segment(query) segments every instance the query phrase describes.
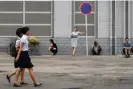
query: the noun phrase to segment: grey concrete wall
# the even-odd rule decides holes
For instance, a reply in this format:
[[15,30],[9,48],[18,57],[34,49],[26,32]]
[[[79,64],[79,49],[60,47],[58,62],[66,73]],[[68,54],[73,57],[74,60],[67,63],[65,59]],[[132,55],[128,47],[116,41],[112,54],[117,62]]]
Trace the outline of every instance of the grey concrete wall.
[[129,33],[131,38],[133,38],[133,1],[129,1],[129,27],[130,33]]
[[98,38],[110,38],[110,34],[111,24],[111,10],[112,6],[111,8],[111,2],[107,1],[99,1],[98,4]]
[[[112,46],[110,44],[112,39],[101,38],[97,39],[93,38],[89,38],[88,41],[88,45],[89,53],[87,54],[91,55],[91,50],[90,50],[92,46],[92,44],[94,41],[98,41],[98,42],[101,46],[103,51],[102,51],[101,55],[111,55],[112,51],[111,53]],[[71,44],[71,39],[69,38],[56,38],[54,39],[58,47],[58,55],[71,55],[72,51]],[[47,55],[50,54],[48,50],[49,44],[49,39],[41,38],[40,37],[41,42],[39,48],[40,46],[39,50],[39,54],[43,55]],[[83,38],[79,38],[78,46],[77,48],[76,55],[86,55],[86,42],[85,44],[86,40]],[[119,54],[120,54],[120,52],[118,52],[122,50],[123,38],[118,38],[120,39],[116,39],[116,55]],[[133,43],[133,39],[131,39],[131,43]]]
[[[58,55],[71,55],[72,51],[71,46],[71,39],[69,38],[54,38],[55,42],[57,43],[58,49],[59,50]],[[90,49],[92,45],[92,43],[96,40],[97,40],[102,47],[103,50],[102,55],[109,55],[110,53],[110,47],[109,43],[110,43],[109,39],[95,39],[90,38],[89,40],[88,38],[89,50],[89,56],[91,53],[90,54]],[[39,49],[39,50],[37,54],[45,55],[49,55],[51,53],[48,51],[49,43],[49,39],[51,38],[47,38],[41,37],[40,39],[39,37],[41,44],[40,42]],[[79,38],[79,40],[77,50],[76,55],[85,55],[86,53],[85,39],[83,38]],[[12,40],[12,38],[6,38],[8,37],[2,38],[1,36],[0,40],[1,44],[0,42],[0,52],[7,52],[7,48],[9,44]]]
[[55,1],[54,4],[54,36],[57,37],[68,37],[69,35],[70,32],[71,34],[72,28],[72,1]]
[[0,52],[7,52],[7,48],[10,43],[15,39],[11,37],[0,37]]
[[[71,55],[72,53],[71,43],[71,39],[69,38],[56,38],[54,39],[58,47],[58,52],[59,50],[58,54],[61,55]],[[95,40],[98,41],[101,46],[103,50],[102,55],[109,55],[110,53],[110,47],[109,42],[110,44],[109,39],[93,39],[91,38],[89,39],[88,40],[89,48],[88,46],[89,51],[89,55],[91,55],[91,51],[90,53],[91,50],[90,50],[92,46],[92,44]],[[49,43],[49,39],[40,38],[41,42],[39,52],[39,54],[46,55],[50,54],[48,51]],[[84,38],[80,38],[78,43],[77,52],[76,50],[76,55],[86,55],[86,42],[85,44],[86,40]]]
[[[54,2],[54,37],[55,37],[54,39],[58,46],[59,50],[58,54],[61,55],[71,55],[72,51],[71,46],[71,39],[67,37],[69,37],[69,33],[71,33],[72,29],[72,8],[72,2],[70,1],[58,1]],[[103,50],[102,55],[110,55],[112,47],[112,45],[110,45],[112,41],[110,40],[111,36],[112,25],[111,20],[112,22],[111,13],[111,2],[107,1],[99,1],[98,4],[98,37],[97,39],[93,38],[89,38],[88,41],[89,46],[89,50],[94,40],[97,40],[102,47]],[[116,38],[117,36],[116,44],[116,48],[117,54],[122,48],[124,30],[124,27],[123,22],[124,14],[123,10],[124,10],[123,6],[124,2],[122,1],[116,1]],[[39,38],[41,42],[39,46],[39,49],[38,54],[45,55],[51,54],[50,53],[48,50],[49,44],[49,40],[50,38],[41,37]],[[0,51],[3,52],[7,52],[7,47],[12,40],[12,38],[8,37],[0,37]],[[79,55],[84,55],[86,54],[85,39],[86,38],[80,38],[76,54]],[[130,33],[131,37],[133,38],[133,33],[132,35],[133,29],[132,31],[133,26],[132,21],[133,23],[132,10],[132,6],[133,2],[131,2],[130,11],[131,11],[130,16],[131,19],[129,20],[130,28],[131,32]],[[133,41],[133,39],[132,40],[131,38],[131,44]],[[90,50],[89,53],[90,55]]]
[[124,34],[124,1],[116,1],[116,5],[115,3],[116,7],[115,17],[116,16],[115,20],[116,18],[115,22],[117,22],[115,24],[116,28],[115,26],[116,32],[116,37],[119,38],[123,38]]
[[[56,45],[57,43],[58,49],[58,55],[71,55],[72,51],[71,44],[71,39],[69,38],[54,38]],[[89,55],[91,55],[90,50],[90,49],[92,45],[92,44],[95,40],[98,41],[101,46],[103,50],[101,55],[110,55],[111,51],[111,46],[110,44],[111,40],[109,39],[101,38],[97,39],[93,38],[89,38],[88,40],[89,48],[88,46],[89,51]],[[48,48],[50,44],[49,45],[49,40],[50,38],[41,37],[39,38],[40,40],[39,49],[37,54],[42,55],[48,55],[51,53],[48,50]],[[14,38],[4,37],[0,37],[0,52],[7,52],[7,48],[9,44],[13,39]],[[86,42],[84,38],[79,38],[79,40],[77,50],[76,55],[86,55],[86,45],[85,47],[86,43],[84,42]],[[116,40],[116,54],[119,54],[119,50],[123,50],[122,49],[123,38],[120,38]],[[130,43],[133,43],[133,39],[129,40],[132,42]]]

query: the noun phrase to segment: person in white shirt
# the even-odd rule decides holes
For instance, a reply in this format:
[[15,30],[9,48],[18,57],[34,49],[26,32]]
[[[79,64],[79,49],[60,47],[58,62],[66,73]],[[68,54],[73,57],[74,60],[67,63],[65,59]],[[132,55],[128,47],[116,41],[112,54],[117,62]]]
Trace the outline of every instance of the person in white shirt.
[[[27,68],[29,71],[30,76],[34,84],[34,87],[41,86],[42,84],[36,81],[34,72],[33,71],[33,67],[34,65],[32,63],[28,53],[28,43],[29,29],[28,27],[23,27],[22,34],[23,32],[23,35],[21,39],[20,40],[20,48],[18,52],[18,54],[16,58],[17,63],[18,61],[18,66],[20,69],[21,70],[16,73],[16,79],[18,75],[19,77],[19,73],[25,68]],[[14,85],[16,87],[22,87],[16,82],[18,82],[15,78]]]
[[80,34],[84,34],[84,32],[82,32],[78,31],[78,29],[75,25],[74,30],[71,34],[71,40],[72,52],[72,56],[76,55],[75,54],[78,43],[78,35]]
[[[22,28],[18,28],[16,31],[16,34],[18,37],[16,41],[15,48],[16,46],[16,51],[18,51],[20,47],[20,39],[22,36]],[[11,82],[10,79],[13,75],[15,75],[17,71],[19,71],[18,67],[18,63],[14,61],[14,67],[18,69],[14,72],[7,75],[6,77],[9,83]],[[24,71],[25,71],[24,69],[21,73],[21,83],[19,83],[23,85],[27,84],[29,83],[25,83],[24,80]],[[17,80],[19,77],[18,75],[18,77]]]

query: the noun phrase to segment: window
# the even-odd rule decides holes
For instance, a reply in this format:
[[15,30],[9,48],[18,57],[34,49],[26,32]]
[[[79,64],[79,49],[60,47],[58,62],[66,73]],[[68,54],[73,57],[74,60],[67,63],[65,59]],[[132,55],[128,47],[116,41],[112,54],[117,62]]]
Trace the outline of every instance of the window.
[[52,1],[26,1],[25,4],[25,25],[31,28],[31,35],[40,36],[52,36]]
[[[73,2],[74,6],[73,4],[74,8],[74,11],[73,9],[74,13],[74,19],[73,17],[74,22],[73,20],[74,26],[77,26],[79,30],[79,31],[84,32],[86,31],[86,25],[85,20],[85,16],[81,14],[80,9],[80,5],[85,1],[75,1]],[[92,7],[93,9],[91,14],[87,16],[87,22],[88,36],[95,36],[95,32],[96,28],[95,25],[96,27],[95,21],[96,9],[95,11],[96,5],[96,1],[86,1],[92,4]],[[81,36],[85,36],[85,34],[83,35],[79,35]]]
[[0,1],[0,29],[3,31],[0,31],[0,36],[14,36],[16,35],[15,32],[17,28],[21,27],[26,26],[30,27],[30,32],[32,36],[52,36],[52,5],[53,1]]
[[21,1],[0,1],[0,31],[1,29],[0,34],[0,36],[14,36],[16,35],[15,32],[17,28],[22,27],[23,27],[23,2]]

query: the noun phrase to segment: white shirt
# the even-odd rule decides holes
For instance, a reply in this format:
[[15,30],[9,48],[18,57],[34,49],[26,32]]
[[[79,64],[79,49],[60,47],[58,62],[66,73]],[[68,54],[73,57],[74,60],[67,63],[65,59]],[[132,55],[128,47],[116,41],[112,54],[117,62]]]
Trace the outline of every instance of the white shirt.
[[72,32],[72,35],[79,35],[79,33],[82,33],[78,31],[76,32]]
[[21,43],[24,43],[22,50],[23,51],[28,51],[28,37],[25,35],[24,34],[20,40]]
[[82,32],[76,31],[78,32],[72,32],[71,35],[76,36],[77,39],[78,35]]
[[18,37],[16,41],[15,47],[20,47],[20,38]]

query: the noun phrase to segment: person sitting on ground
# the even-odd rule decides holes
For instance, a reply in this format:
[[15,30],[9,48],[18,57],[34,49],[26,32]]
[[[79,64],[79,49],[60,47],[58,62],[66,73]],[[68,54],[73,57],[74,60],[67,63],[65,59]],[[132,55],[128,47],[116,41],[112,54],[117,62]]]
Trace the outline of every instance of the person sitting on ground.
[[126,58],[129,58],[130,56],[131,44],[130,45],[129,40],[130,39],[126,38],[124,43],[123,44],[123,53],[125,54]]
[[102,51],[101,47],[96,40],[95,42],[94,40],[94,44],[92,46],[92,50],[91,50],[93,55],[100,55],[101,51]]
[[56,43],[54,43],[53,39],[50,39],[50,44],[49,51],[53,52],[52,53],[51,55],[56,55],[58,51],[58,49]]

